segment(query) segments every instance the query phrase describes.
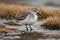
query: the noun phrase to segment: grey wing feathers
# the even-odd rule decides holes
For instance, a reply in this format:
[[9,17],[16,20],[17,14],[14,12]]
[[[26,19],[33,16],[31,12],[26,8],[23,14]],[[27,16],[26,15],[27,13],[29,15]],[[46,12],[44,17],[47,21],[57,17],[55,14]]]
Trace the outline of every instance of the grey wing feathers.
[[27,12],[23,13],[17,16],[16,19],[19,20],[23,20],[27,17],[30,12]]

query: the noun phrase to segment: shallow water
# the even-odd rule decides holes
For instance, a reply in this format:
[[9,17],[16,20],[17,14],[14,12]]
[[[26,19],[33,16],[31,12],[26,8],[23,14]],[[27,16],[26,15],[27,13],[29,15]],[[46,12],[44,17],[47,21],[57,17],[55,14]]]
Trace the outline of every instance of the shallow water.
[[[46,21],[42,20],[44,21],[40,20],[41,21],[38,21],[34,24],[30,26],[34,29],[33,30],[32,32],[37,31],[35,32],[40,32],[46,34],[59,34],[60,32],[60,30],[52,30],[44,29],[41,25]],[[11,25],[5,24],[2,23],[7,21],[5,20],[0,20],[1,21],[0,24],[2,24],[6,26],[6,28],[13,28],[21,30],[25,30],[26,28],[26,26],[24,25],[19,26],[15,25]],[[29,25],[28,28],[30,31]]]
[[[28,38],[28,40],[32,40],[33,39],[33,40],[44,40],[44,39],[46,40],[56,40],[56,38],[51,39],[49,38],[49,39],[45,39],[44,34],[46,36],[46,35],[60,35],[60,30],[58,31],[58,30],[48,30],[48,29],[45,29],[43,27],[40,26],[45,22],[44,20],[43,21],[40,20],[40,21],[37,22],[35,24],[32,25],[32,28],[35,30],[31,31],[32,32],[28,31],[28,33],[27,34],[24,34],[21,37],[20,34],[19,34],[20,32],[17,34],[17,33],[12,33],[12,34],[9,33],[11,36],[2,36],[0,37],[1,38],[1,40],[3,39],[3,40],[15,40],[16,39],[17,40],[17,39],[20,40],[21,39],[21,40],[25,40],[26,38]],[[15,26],[14,25],[5,25],[5,24],[3,24],[3,22],[6,22],[6,20],[0,20],[1,21],[0,24],[2,23],[3,25],[5,25],[6,26],[6,28],[15,28],[15,29],[24,30],[26,29],[26,26],[25,25],[22,25],[22,26],[17,26],[15,25]],[[34,36],[34,39],[33,39],[33,36]],[[16,35],[15,37],[14,35]],[[38,35],[40,35],[38,36]],[[22,37],[24,37],[22,38]],[[30,39],[30,38],[32,38]],[[28,27],[29,28],[29,27]],[[29,29],[30,30],[30,29]],[[29,32],[30,32],[30,33]],[[32,35],[33,34],[33,35]],[[32,36],[31,36],[32,35]],[[36,36],[36,37],[35,36]],[[59,40],[59,39],[58,40]]]

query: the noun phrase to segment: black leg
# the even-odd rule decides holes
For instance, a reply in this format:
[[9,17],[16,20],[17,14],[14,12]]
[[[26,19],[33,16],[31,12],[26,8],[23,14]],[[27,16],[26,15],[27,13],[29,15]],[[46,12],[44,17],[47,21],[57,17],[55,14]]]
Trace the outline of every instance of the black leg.
[[31,32],[33,29],[32,30],[31,25],[29,25],[30,29]]
[[28,32],[28,28],[26,24],[26,29]]

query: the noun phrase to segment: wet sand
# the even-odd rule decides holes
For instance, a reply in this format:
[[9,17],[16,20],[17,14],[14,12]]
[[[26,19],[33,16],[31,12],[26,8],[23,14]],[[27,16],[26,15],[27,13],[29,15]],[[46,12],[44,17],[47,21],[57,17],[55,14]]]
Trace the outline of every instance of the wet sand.
[[[45,29],[40,25],[43,24],[45,22],[44,20],[43,21],[41,20],[32,25],[32,27],[35,30],[29,31],[28,32],[25,30],[26,28],[25,25],[22,25],[22,26],[17,26],[17,25],[8,25],[8,24],[4,24],[6,26],[6,28],[14,28],[14,29],[17,29],[23,31],[22,33],[21,32],[12,32],[12,33],[7,33],[6,35],[0,35],[0,38],[1,40],[56,40],[56,39],[60,39],[60,30],[58,31],[58,30],[48,30],[48,29]],[[6,22],[6,20],[1,20],[1,22]],[[2,23],[3,24],[3,23]],[[29,27],[28,27],[29,28]],[[30,29],[29,30],[30,30]]]

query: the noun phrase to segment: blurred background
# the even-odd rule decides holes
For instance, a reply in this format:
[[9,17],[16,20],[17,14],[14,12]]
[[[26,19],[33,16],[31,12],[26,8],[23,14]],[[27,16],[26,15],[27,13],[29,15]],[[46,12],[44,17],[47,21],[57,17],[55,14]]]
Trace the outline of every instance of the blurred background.
[[[12,40],[15,39],[16,40],[24,39],[24,40],[27,38],[28,38],[29,40],[37,40],[38,39],[39,40],[41,38],[42,40],[45,40],[45,38],[48,38],[49,40],[51,40],[52,37],[54,39],[55,38],[55,40],[58,40],[58,39],[60,40],[60,0],[0,0],[0,17],[1,19],[0,19],[0,28],[4,28],[0,30],[0,40],[3,40],[4,39],[4,40],[10,40],[10,39]],[[25,35],[24,33],[22,34],[21,36],[18,35],[20,33],[21,34],[20,32],[22,31],[25,30],[25,26],[23,25],[21,26],[19,25],[19,22],[20,20],[17,21],[18,23],[15,23],[15,21],[14,21],[15,19],[24,19],[25,16],[26,16],[26,14],[24,14],[26,12],[32,8],[32,5],[33,7],[37,6],[39,8],[39,12],[42,16],[41,16],[40,15],[38,16],[39,17],[39,19],[42,19],[40,20],[36,23],[34,25],[32,25],[32,27],[34,30],[33,30],[33,33],[30,33],[28,32],[28,34],[26,33]],[[5,33],[9,33],[10,31],[14,31],[14,32],[10,33],[10,37],[9,34],[7,34],[8,36],[6,36],[4,35]],[[15,28],[16,30],[18,29],[19,33],[18,32],[15,34]],[[12,20],[10,21],[10,19],[14,19],[13,21]],[[4,35],[4,37],[3,36],[1,37],[1,35]],[[24,5],[28,5],[28,6],[24,6]],[[9,28],[13,28],[13,29],[9,29]],[[6,18],[7,20],[4,19]],[[23,5],[22,7],[21,5]],[[42,7],[40,7],[41,5]],[[5,30],[4,27],[5,27]],[[1,34],[4,33],[4,34]],[[12,4],[10,5],[10,4]],[[16,18],[14,19],[14,18]],[[1,25],[3,25],[1,26]],[[8,28],[6,29],[6,28]],[[47,30],[47,29],[49,29]],[[37,31],[35,32],[35,31]],[[1,32],[3,32],[1,33]],[[15,35],[17,35],[15,36]],[[24,14],[24,15],[23,14]],[[17,26],[16,26],[17,25]],[[6,26],[6,27],[5,26]],[[20,30],[20,31],[19,31]],[[24,35],[23,34],[24,34]],[[55,35],[56,34],[56,35]],[[13,35],[14,35],[14,36]],[[17,38],[18,37],[18,38]]]
[[60,0],[0,0],[0,3],[4,3],[11,4],[17,4],[26,5],[39,6],[53,6],[60,7]]

